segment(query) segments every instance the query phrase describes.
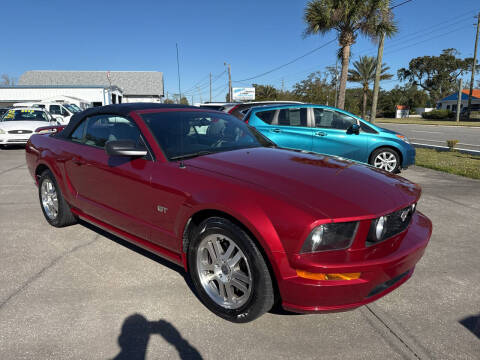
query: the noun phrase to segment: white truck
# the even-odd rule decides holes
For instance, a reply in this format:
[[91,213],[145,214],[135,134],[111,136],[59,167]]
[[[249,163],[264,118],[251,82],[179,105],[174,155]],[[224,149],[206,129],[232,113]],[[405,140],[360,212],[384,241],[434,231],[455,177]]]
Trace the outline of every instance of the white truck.
[[74,104],[61,103],[53,102],[29,102],[15,103],[13,107],[19,107],[23,108],[27,107],[32,108],[41,108],[46,110],[62,125],[68,124],[72,116],[76,113],[82,111],[79,107]]

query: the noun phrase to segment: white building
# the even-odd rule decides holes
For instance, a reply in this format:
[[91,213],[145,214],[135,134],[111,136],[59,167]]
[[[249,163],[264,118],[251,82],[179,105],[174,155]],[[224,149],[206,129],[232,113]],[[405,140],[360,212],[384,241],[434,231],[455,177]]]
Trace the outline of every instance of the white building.
[[88,87],[98,87],[109,88],[114,86],[121,90],[123,96],[121,101],[113,101],[114,103],[127,102],[154,102],[159,103],[164,95],[163,78],[163,73],[156,71],[40,71],[35,70],[26,72],[20,76],[18,84],[22,86],[65,86]]
[[6,107],[19,102],[33,102],[51,100],[54,98],[65,96],[81,99],[89,103],[93,106],[99,106],[113,104],[122,102],[123,92],[116,86],[107,87],[101,86],[64,86],[60,85],[40,86],[28,86],[21,85],[17,86],[6,86],[0,87],[0,107]]
[[[458,96],[458,92],[450,95],[444,98],[437,103],[437,109],[446,110],[450,110],[456,112]],[[471,102],[472,104],[472,110],[476,110],[480,109],[480,89],[473,89]],[[468,101],[469,89],[463,89],[462,92],[461,104],[461,108],[467,107]]]

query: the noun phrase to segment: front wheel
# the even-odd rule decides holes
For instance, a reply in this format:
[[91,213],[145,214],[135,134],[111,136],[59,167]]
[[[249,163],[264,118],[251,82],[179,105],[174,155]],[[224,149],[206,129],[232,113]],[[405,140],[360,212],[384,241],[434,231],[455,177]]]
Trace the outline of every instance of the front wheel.
[[399,173],[401,164],[400,159],[398,152],[390,148],[379,148],[372,153],[370,160],[370,164],[377,168],[384,170],[391,173]]
[[213,217],[204,221],[193,236],[188,252],[189,271],[192,281],[201,300],[211,311],[225,319],[233,322],[242,323],[252,321],[272,308],[274,301],[274,290],[269,270],[264,258],[254,242],[245,231],[230,221],[220,217]]

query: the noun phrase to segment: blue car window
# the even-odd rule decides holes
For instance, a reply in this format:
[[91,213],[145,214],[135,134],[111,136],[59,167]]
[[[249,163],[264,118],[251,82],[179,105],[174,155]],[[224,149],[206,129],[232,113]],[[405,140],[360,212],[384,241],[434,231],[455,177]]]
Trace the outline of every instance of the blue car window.
[[278,116],[278,125],[289,126],[307,126],[307,110],[305,107],[300,109],[281,109]]
[[256,115],[259,118],[264,122],[268,124],[270,124],[272,123],[275,111],[276,110],[269,110],[271,111],[267,111],[257,112]]
[[356,119],[352,117],[345,114],[339,112],[326,109],[314,108],[315,127],[324,128],[329,128],[333,129],[346,130],[352,125],[357,123]]

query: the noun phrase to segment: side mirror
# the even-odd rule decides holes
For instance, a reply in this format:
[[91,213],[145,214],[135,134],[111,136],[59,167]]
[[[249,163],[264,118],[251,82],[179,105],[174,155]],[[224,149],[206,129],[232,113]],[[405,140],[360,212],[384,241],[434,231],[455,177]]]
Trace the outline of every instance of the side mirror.
[[357,124],[352,124],[347,130],[347,134],[354,134],[358,135],[360,131],[360,126]]
[[108,141],[105,146],[105,150],[108,155],[111,156],[136,157],[146,156],[148,152],[146,148],[136,146],[135,142],[128,140],[121,140],[117,141]]

